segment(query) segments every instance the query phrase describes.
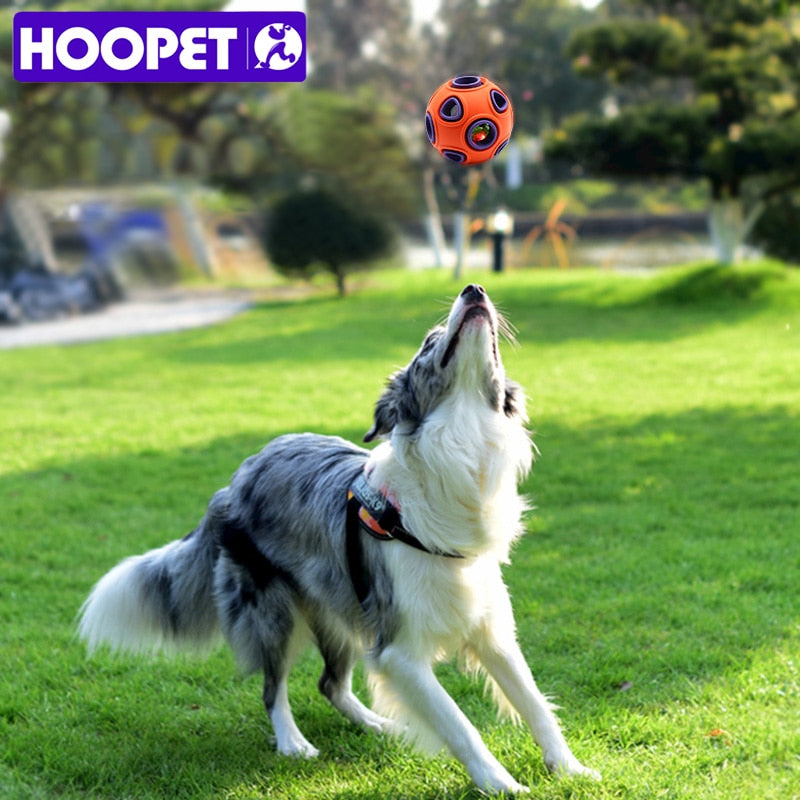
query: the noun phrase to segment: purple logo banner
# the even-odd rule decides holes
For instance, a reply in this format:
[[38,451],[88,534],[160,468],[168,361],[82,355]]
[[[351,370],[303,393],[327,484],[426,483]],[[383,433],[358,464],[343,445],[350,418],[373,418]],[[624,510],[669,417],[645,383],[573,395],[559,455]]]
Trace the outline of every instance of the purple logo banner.
[[13,22],[13,53],[14,79],[23,82],[300,82],[306,78],[306,18],[303,12],[66,12],[16,12]]

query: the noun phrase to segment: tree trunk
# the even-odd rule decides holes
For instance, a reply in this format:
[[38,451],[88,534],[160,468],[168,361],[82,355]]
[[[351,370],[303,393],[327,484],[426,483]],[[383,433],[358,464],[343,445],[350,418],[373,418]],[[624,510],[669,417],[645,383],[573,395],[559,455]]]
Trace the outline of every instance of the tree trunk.
[[740,249],[746,240],[753,227],[767,206],[763,197],[753,204],[745,215],[741,196],[732,196],[712,199],[708,216],[709,231],[716,255],[717,261],[728,266],[737,262]]
[[345,283],[346,271],[338,265],[331,265],[333,274],[335,276],[338,293],[340,297],[346,297],[346,285]]
[[426,229],[429,243],[432,249],[436,268],[441,268],[443,264],[443,257],[445,249],[445,239],[440,211],[436,197],[434,183],[434,169],[429,166],[423,171],[423,194],[427,208],[426,223]]
[[458,211],[453,214],[453,231],[454,245],[456,256],[454,270],[454,279],[459,281],[462,276],[465,258],[468,245],[467,239],[468,225],[468,216],[466,212],[462,211]]
[[744,220],[742,202],[740,197],[712,199],[709,210],[709,231],[716,255],[717,260],[723,265],[731,265],[736,262],[739,249],[743,241],[745,234]]
[[482,171],[475,169],[468,173],[465,194],[460,210],[453,215],[453,227],[454,245],[456,252],[456,260],[454,272],[454,279],[459,280],[462,274],[470,244],[470,212],[479,188],[482,176]]

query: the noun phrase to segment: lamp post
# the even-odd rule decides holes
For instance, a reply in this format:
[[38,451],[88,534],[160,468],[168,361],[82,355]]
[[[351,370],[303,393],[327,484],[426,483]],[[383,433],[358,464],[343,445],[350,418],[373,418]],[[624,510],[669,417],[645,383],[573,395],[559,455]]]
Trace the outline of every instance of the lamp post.
[[501,207],[492,214],[488,216],[486,224],[487,231],[492,238],[493,246],[493,272],[502,272],[504,260],[504,245],[506,237],[513,233],[514,223],[513,217],[505,208]]

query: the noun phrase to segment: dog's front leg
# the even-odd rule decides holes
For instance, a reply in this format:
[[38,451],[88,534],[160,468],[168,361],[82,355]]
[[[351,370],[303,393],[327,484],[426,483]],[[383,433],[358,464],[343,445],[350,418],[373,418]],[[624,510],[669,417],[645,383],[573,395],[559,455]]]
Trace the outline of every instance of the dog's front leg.
[[436,678],[430,665],[412,658],[400,648],[391,645],[378,656],[376,666],[390,683],[393,689],[406,704],[430,726],[467,770],[470,776],[479,788],[492,793],[517,793],[528,792],[527,788],[519,785],[489,751],[476,730]]
[[582,765],[570,750],[550,704],[539,690],[517,642],[513,638],[500,644],[490,635],[472,643],[475,654],[511,704],[528,724],[536,741],[542,750],[545,763],[549,770],[561,775],[584,775],[600,780],[599,773]]

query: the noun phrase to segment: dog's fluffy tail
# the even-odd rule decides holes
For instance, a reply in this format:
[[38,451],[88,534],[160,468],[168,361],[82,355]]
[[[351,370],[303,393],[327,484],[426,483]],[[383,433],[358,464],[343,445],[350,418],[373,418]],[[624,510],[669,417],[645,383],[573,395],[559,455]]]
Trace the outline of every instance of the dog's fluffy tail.
[[182,539],[150,552],[124,560],[99,580],[80,610],[78,633],[91,653],[104,644],[114,651],[121,650],[138,653],[173,652],[179,650],[205,651],[215,642],[219,634],[218,616],[214,599],[214,568],[219,552],[218,534],[227,506],[227,489],[222,489],[213,497],[205,516],[196,529]]

